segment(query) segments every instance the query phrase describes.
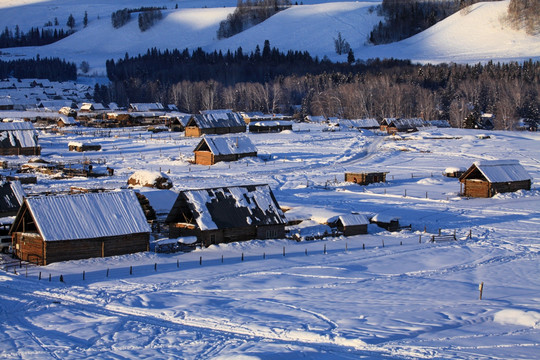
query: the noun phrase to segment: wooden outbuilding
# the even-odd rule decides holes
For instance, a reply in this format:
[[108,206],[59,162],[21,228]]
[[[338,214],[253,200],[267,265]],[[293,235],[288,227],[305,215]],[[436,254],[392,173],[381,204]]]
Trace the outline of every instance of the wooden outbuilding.
[[204,136],[203,138],[194,150],[195,156],[195,163],[203,165],[213,165],[218,162],[225,161],[235,161],[241,158],[248,157],[257,157],[257,150],[255,146],[247,136],[239,135],[235,136]]
[[491,197],[498,193],[513,192],[519,190],[530,190],[532,179],[528,173],[517,160],[483,160],[474,163],[459,179],[462,187],[461,194],[468,197],[481,197],[486,198]]
[[417,131],[422,128],[430,126],[429,123],[420,118],[400,118],[398,119],[394,119],[387,121],[387,125],[385,127],[386,132],[389,134],[395,134],[399,132],[413,132]]
[[215,244],[256,239],[264,239],[285,238],[286,219],[267,183],[262,185],[252,185],[225,187],[195,190],[187,190],[180,192],[165,222],[169,225],[169,237],[174,238],[188,236],[196,236],[199,243],[205,246]]
[[97,151],[101,150],[101,145],[97,144],[90,144],[78,142],[70,142],[69,141],[68,146],[69,151],[83,152],[90,151]]
[[38,143],[38,135],[32,123],[28,122],[0,122],[0,155],[40,155],[41,149]]
[[0,181],[0,217],[15,216],[17,213],[24,199],[25,193],[19,181],[5,181],[7,182]]
[[376,214],[376,215],[370,218],[370,223],[372,223],[391,232],[399,231],[401,227],[399,222],[399,218],[381,214]]
[[241,115],[237,113],[229,112],[228,113],[204,114],[200,114],[192,115],[188,121],[185,128],[185,136],[194,137],[199,137],[205,134],[215,134],[240,133],[246,132],[246,124]]
[[249,132],[256,133],[274,133],[283,131],[288,130],[292,131],[293,127],[293,121],[277,120],[269,120],[267,121],[261,121],[251,122],[249,125]]
[[374,183],[382,182],[386,182],[386,174],[389,172],[358,172],[360,173],[352,172],[346,172],[345,175],[345,182],[352,182],[361,185],[366,185]]
[[13,240],[14,255],[22,260],[44,265],[54,262],[134,253],[148,250],[151,230],[139,203],[133,191],[118,191],[116,192],[88,193],[68,195],[29,197],[25,199],[10,230]]
[[365,215],[357,214],[350,214],[348,215],[342,215],[337,218],[337,220],[330,225],[334,226],[346,236],[350,236],[368,233],[368,227],[369,221]]

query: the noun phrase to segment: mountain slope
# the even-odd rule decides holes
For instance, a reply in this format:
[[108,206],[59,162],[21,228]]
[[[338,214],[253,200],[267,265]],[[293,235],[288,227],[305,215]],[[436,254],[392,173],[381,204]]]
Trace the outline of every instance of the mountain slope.
[[[531,58],[540,60],[540,35],[532,36],[503,24],[501,20],[506,13],[509,1],[479,3],[473,6],[469,14],[456,13],[423,32],[397,43],[375,46],[365,44],[370,30],[382,19],[369,9],[378,2],[334,2],[296,6],[281,12],[264,22],[228,39],[217,40],[216,33],[220,21],[233,11],[233,7],[216,7],[227,2],[217,0],[206,2],[217,6],[212,8],[194,8],[192,0],[179,4],[179,9],[163,11],[164,19],[144,33],[138,29],[136,16],[124,27],[115,30],[111,25],[110,14],[115,8],[149,5],[146,1],[111,4],[109,0],[103,0],[102,9],[107,13],[99,18],[91,16],[88,27],[84,28],[79,24],[77,33],[54,44],[38,47],[2,49],[2,59],[6,60],[28,56],[58,56],[79,64],[85,60],[91,65],[90,73],[104,74],[106,60],[124,57],[125,53],[134,56],[153,47],[160,49],[186,48],[193,49],[200,47],[207,51],[243,48],[247,52],[254,51],[256,45],[262,46],[265,40],[282,51],[293,50],[308,51],[312,56],[327,57],[334,61],[346,61],[346,55],[338,56],[334,50],[334,40],[340,31],[345,40],[349,42],[357,59],[382,58],[399,58],[422,62],[446,62],[475,63],[481,61],[522,61]],[[72,0],[59,1],[67,13],[72,9],[82,13],[83,6]],[[44,6],[40,3],[17,8],[19,20],[32,8]],[[0,1],[0,17],[8,14],[13,8],[4,6],[11,1]],[[49,11],[52,5],[47,2]]]

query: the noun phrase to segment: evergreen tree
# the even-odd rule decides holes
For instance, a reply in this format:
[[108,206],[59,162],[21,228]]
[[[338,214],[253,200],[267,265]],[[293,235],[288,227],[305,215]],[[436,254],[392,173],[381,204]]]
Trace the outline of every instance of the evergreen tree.
[[67,21],[66,25],[71,29],[73,29],[75,26],[75,20],[72,14],[70,14]]

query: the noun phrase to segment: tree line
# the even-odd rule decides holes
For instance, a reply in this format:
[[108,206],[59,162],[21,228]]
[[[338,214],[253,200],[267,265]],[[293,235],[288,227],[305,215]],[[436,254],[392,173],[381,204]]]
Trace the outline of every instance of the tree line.
[[369,34],[369,41],[374,44],[384,44],[402,40],[421,32],[449,16],[477,2],[484,1],[501,1],[499,0],[383,0],[382,4],[377,7],[378,14],[384,17],[384,22],[380,21]]
[[38,46],[50,44],[62,39],[74,33],[74,30],[52,29],[47,29],[43,28],[41,29],[32,27],[28,32],[22,32],[17,24],[14,31],[12,31],[6,26],[4,30],[0,35],[0,48],[6,48],[26,46]]
[[228,15],[226,20],[221,21],[217,33],[218,39],[228,38],[264,21],[278,12],[291,6],[290,0],[237,0],[237,6],[234,12]]
[[14,77],[15,78],[31,78],[48,79],[52,81],[72,81],[77,79],[77,66],[73,63],[57,58],[40,58],[39,55],[34,59],[24,59],[8,61],[0,61],[0,78]]
[[[160,52],[154,49],[142,56],[107,62],[108,75],[111,81],[108,98],[122,105],[132,102],[158,102],[177,105],[183,112],[194,113],[205,109],[230,108],[239,111],[262,111],[268,113],[335,116],[346,118],[422,117],[427,120],[448,119],[453,126],[460,127],[471,112],[496,114],[496,129],[510,129],[519,118],[540,119],[540,62],[508,63],[493,63],[470,65],[451,64],[421,65],[401,60],[372,60],[350,64],[314,59],[306,53],[297,53],[298,58],[287,62],[287,55],[273,49],[265,41],[264,51],[245,53],[240,49],[226,54],[206,53],[199,49],[190,54],[187,50]],[[281,60],[286,65],[279,67]],[[101,98],[106,97],[101,89]]]

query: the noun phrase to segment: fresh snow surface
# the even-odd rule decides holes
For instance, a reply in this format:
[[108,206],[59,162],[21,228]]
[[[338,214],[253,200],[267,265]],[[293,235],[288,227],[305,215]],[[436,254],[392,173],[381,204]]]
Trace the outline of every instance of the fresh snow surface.
[[[308,51],[312,56],[327,57],[334,61],[347,61],[347,54],[339,55],[335,53],[334,42],[339,32],[350,45],[357,59],[384,58],[410,59],[416,62],[431,63],[447,62],[466,63],[486,62],[490,60],[505,62],[540,59],[540,35],[527,35],[524,30],[514,30],[503,21],[510,0],[475,4],[466,15],[459,12],[417,35],[396,43],[374,46],[366,43],[370,32],[382,19],[372,8],[381,1],[341,2],[303,1],[303,5],[294,6],[241,33],[227,39],[218,40],[216,34],[220,22],[233,12],[236,1],[229,0],[185,1],[167,1],[162,4],[147,0],[127,1],[102,0],[98,2],[85,4],[74,0],[30,1],[23,3],[11,0],[2,0],[0,4],[0,18],[4,19],[3,24],[13,31],[17,24],[25,33],[31,27],[40,27],[58,17],[60,26],[64,28],[69,14],[73,14],[76,20],[76,33],[53,44],[37,47],[2,49],[1,59],[6,60],[28,57],[62,57],[79,65],[83,60],[90,64],[89,74],[105,75],[105,60],[122,58],[127,54],[133,56],[146,53],[149,48],[191,50],[201,47],[205,51],[242,49],[246,52],[254,51],[257,45],[262,48],[265,40],[269,40],[271,46],[285,52],[289,50]],[[146,32],[139,31],[136,13],[125,26],[115,30],[111,24],[111,14],[118,9],[166,5],[168,9],[162,11],[164,18]],[[88,14],[89,22],[86,28],[81,25],[85,10]]]
[[[151,252],[16,268],[8,256],[0,267],[0,359],[160,358],[191,359],[537,359],[540,348],[540,267],[540,137],[539,133],[484,131],[491,138],[478,140],[476,130],[448,129],[426,130],[397,138],[353,131],[326,132],[323,124],[296,124],[299,131],[274,134],[248,134],[263,156],[209,166],[191,165],[192,150],[201,139],[184,137],[178,133],[150,133],[144,129],[111,129],[110,136],[100,138],[95,129],[77,129],[77,134],[39,133],[43,159],[68,162],[80,160],[81,154],[67,151],[67,142],[99,140],[104,151],[83,155],[88,161],[103,161],[116,170],[113,177],[56,179],[37,173],[38,184],[24,186],[27,192],[67,190],[72,186],[120,189],[135,170],[166,171],[173,181],[175,190],[268,183],[280,205],[289,208],[290,217],[324,220],[337,215],[378,214],[399,218],[405,224],[412,224],[412,230],[390,233],[370,223],[367,235],[298,242],[284,239],[262,240],[216,245],[186,253],[165,254]],[[498,195],[490,199],[459,198],[459,181],[441,174],[448,166],[469,168],[476,160],[517,159],[533,178],[533,190]],[[385,169],[388,182],[364,186],[342,182],[344,172],[364,168]],[[295,233],[316,235],[332,229],[311,219],[290,229]],[[440,230],[444,234],[457,234],[458,241],[428,243]],[[27,157],[1,157],[11,163],[26,163]],[[479,284],[483,282],[483,298],[479,301]]]

